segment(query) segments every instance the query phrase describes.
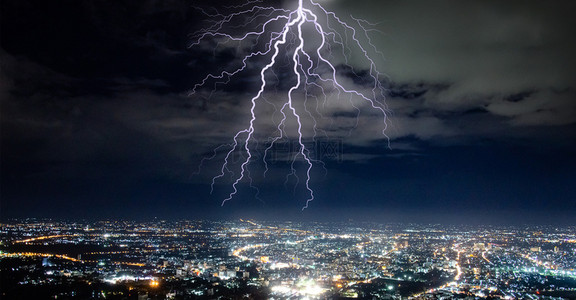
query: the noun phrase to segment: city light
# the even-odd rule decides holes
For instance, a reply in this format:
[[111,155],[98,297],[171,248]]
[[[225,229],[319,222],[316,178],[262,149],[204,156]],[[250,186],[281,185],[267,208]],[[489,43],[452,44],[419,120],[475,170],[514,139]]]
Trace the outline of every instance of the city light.
[[[529,227],[521,230],[505,227],[488,231],[484,227],[434,226],[434,230],[425,225],[355,223],[224,221],[179,221],[146,223],[130,222],[61,223],[1,224],[3,250],[0,254],[0,262],[21,262],[1,271],[5,274],[27,274],[16,281],[18,287],[66,284],[71,281],[96,287],[94,292],[107,297],[123,288],[140,293],[164,293],[166,299],[175,292],[211,298],[241,291],[250,297],[275,298],[296,298],[301,299],[369,297],[399,299],[408,295],[410,299],[433,298],[452,298],[470,295],[477,297],[524,298],[537,293],[573,293],[576,288],[567,283],[576,278],[576,251],[573,243],[565,242],[576,237],[576,229],[537,228],[538,235],[533,235]],[[80,245],[86,250],[74,255],[60,252],[64,245]],[[41,246],[46,252],[23,251]],[[103,283],[111,289],[102,289]]]

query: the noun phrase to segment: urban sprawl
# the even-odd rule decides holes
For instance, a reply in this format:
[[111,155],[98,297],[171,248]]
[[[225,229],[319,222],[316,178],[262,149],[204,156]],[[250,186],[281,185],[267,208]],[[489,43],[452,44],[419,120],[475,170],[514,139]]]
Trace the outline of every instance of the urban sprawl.
[[147,222],[123,221],[60,221],[41,219],[18,219],[0,223],[0,299],[302,299],[496,299],[572,299],[576,297],[576,227],[532,226],[481,226],[418,224],[384,224],[361,222],[264,222],[252,220],[218,221],[164,221],[155,219]]

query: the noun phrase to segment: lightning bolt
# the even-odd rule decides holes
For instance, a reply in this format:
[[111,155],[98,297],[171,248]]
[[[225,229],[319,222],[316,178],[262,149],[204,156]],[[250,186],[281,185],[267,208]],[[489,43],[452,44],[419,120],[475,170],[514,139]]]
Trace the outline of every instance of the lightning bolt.
[[[212,95],[220,84],[227,84],[237,75],[247,70],[255,61],[266,62],[259,70],[259,89],[251,99],[250,120],[246,127],[236,132],[231,143],[219,146],[208,159],[214,158],[218,149],[225,146],[230,147],[224,157],[219,174],[213,177],[211,187],[212,192],[217,181],[228,174],[232,174],[233,180],[230,193],[222,202],[222,206],[237,195],[239,184],[246,179],[251,187],[255,188],[248,168],[256,156],[254,152],[258,143],[256,123],[258,116],[256,110],[261,101],[277,106],[266,99],[264,95],[267,87],[272,87],[273,83],[266,75],[279,77],[275,72],[275,68],[282,68],[289,64],[294,83],[286,92],[285,99],[280,108],[281,119],[276,128],[277,135],[270,137],[262,158],[265,167],[264,176],[268,170],[268,155],[277,141],[288,137],[286,125],[290,117],[296,121],[295,138],[298,148],[292,157],[291,171],[287,177],[294,176],[298,179],[295,165],[299,158],[305,166],[304,183],[308,195],[302,210],[306,209],[314,199],[314,192],[310,185],[311,172],[315,164],[323,163],[311,157],[311,151],[305,144],[303,118],[311,118],[314,140],[319,130],[314,114],[323,117],[320,111],[320,98],[324,108],[329,98],[328,93],[336,92],[338,98],[346,94],[350,104],[356,111],[357,120],[362,110],[355,104],[356,99],[366,102],[370,108],[381,116],[383,136],[388,140],[386,133],[388,110],[384,102],[385,90],[380,81],[382,74],[377,70],[375,62],[369,55],[369,51],[380,54],[368,35],[370,22],[352,17],[352,25],[347,23],[333,12],[327,10],[318,3],[312,0],[298,0],[298,6],[293,10],[254,5],[260,1],[249,1],[247,4],[233,7],[241,10],[249,4],[253,7],[226,15],[217,11],[213,12],[201,11],[212,19],[212,24],[203,30],[195,34],[191,47],[198,46],[205,41],[217,42],[216,46],[236,43],[238,51],[248,51],[239,61],[240,66],[217,73],[208,74],[192,88],[191,94],[197,93],[201,89],[213,83]],[[339,57],[345,58],[343,63],[358,80],[365,80],[347,64],[353,53],[369,67],[367,75],[370,81],[368,92],[348,87],[338,77],[338,65],[330,61],[336,57],[334,50],[340,48]],[[240,162],[239,174],[235,174],[230,168],[232,164],[231,160],[235,152],[245,153],[245,158]],[[316,105],[314,113],[307,108],[309,99],[315,99]],[[297,103],[299,94],[303,94],[303,108],[299,110]],[[363,47],[363,43],[367,44],[370,48]]]

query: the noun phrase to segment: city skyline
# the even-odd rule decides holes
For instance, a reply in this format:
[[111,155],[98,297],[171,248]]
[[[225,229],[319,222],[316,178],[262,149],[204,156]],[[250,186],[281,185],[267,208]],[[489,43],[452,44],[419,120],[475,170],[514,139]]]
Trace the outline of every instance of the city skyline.
[[[76,219],[172,219],[256,217],[260,219],[400,221],[462,223],[553,223],[573,225],[576,212],[576,65],[576,42],[570,37],[576,22],[570,13],[576,6],[573,2],[493,1],[450,2],[398,1],[317,1],[342,18],[363,18],[372,24],[368,33],[378,53],[374,61],[385,76],[381,79],[390,113],[386,137],[378,134],[382,127],[372,115],[331,106],[319,126],[329,132],[325,138],[307,142],[324,164],[314,164],[310,185],[316,197],[305,212],[301,211],[307,190],[290,173],[285,155],[294,151],[293,139],[277,145],[267,178],[262,176],[264,164],[256,162],[250,167],[258,193],[245,181],[239,183],[239,193],[222,207],[221,202],[230,192],[231,176],[217,183],[210,195],[212,178],[220,172],[222,154],[200,166],[221,145],[230,144],[235,133],[247,126],[250,100],[258,85],[258,75],[250,73],[211,94],[190,92],[206,75],[232,66],[246,54],[242,48],[216,47],[215,40],[192,48],[194,33],[211,25],[210,13],[235,11],[223,1],[149,1],[138,2],[122,1],[110,3],[72,1],[56,6],[40,1],[3,1],[0,15],[1,178],[0,218],[50,217]],[[353,87],[362,89],[368,67],[351,51],[349,65],[338,64],[338,76]],[[290,9],[292,1],[265,1],[262,5]],[[277,89],[282,92],[288,79],[279,78]],[[269,101],[279,100],[281,93],[269,94]]]
[[460,299],[468,296],[477,299],[572,299],[576,293],[576,231],[574,226],[488,226],[400,224],[363,222],[261,222],[253,220],[215,221],[190,220],[174,221],[66,221],[21,219],[0,223],[0,268],[2,279],[0,294],[7,299],[57,298],[72,299],[159,299],[237,299],[239,295],[246,299],[433,299]]

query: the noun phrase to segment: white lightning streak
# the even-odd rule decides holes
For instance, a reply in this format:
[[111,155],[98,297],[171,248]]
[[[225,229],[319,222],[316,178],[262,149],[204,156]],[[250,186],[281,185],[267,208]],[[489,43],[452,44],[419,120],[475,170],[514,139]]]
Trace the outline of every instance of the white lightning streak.
[[[293,175],[298,179],[294,165],[299,156],[306,165],[305,178],[305,186],[308,196],[302,210],[306,209],[314,198],[314,192],[310,185],[311,173],[314,164],[321,162],[311,158],[310,149],[306,148],[303,132],[302,114],[294,104],[297,90],[304,90],[304,111],[311,120],[315,139],[317,131],[317,123],[311,111],[307,110],[307,100],[309,96],[316,99],[316,112],[320,117],[318,97],[308,93],[308,88],[314,87],[319,90],[325,106],[328,97],[324,86],[316,81],[328,84],[340,95],[344,94],[348,95],[350,103],[359,114],[360,110],[353,102],[353,98],[358,98],[364,101],[382,116],[382,134],[388,140],[385,132],[387,125],[387,108],[383,102],[384,96],[384,89],[380,81],[381,73],[376,69],[376,64],[362,44],[356,28],[348,24],[333,13],[312,0],[305,0],[310,4],[310,8],[305,8],[303,0],[298,0],[298,7],[294,10],[280,9],[255,5],[249,9],[227,15],[218,12],[210,14],[202,10],[207,16],[218,19],[214,24],[197,34],[192,46],[196,46],[206,39],[215,39],[238,43],[238,45],[252,43],[252,50],[241,59],[241,66],[233,70],[225,70],[215,74],[209,74],[192,88],[191,95],[211,82],[215,84],[226,84],[236,75],[247,69],[249,62],[258,58],[264,60],[268,56],[268,63],[259,70],[260,86],[256,94],[251,98],[250,119],[248,126],[235,134],[229,150],[226,154],[218,175],[213,177],[211,187],[213,192],[216,181],[229,173],[233,174],[232,190],[222,202],[222,206],[238,193],[238,185],[246,178],[253,187],[248,167],[254,157],[252,152],[258,143],[255,137],[257,116],[256,109],[268,84],[265,74],[273,72],[272,68],[279,64],[278,59],[281,53],[291,54],[290,58],[295,82],[287,91],[286,100],[279,111],[282,117],[276,128],[278,135],[271,138],[262,158],[265,166],[264,177],[268,170],[267,155],[276,142],[287,137],[285,125],[289,116],[293,116],[297,124],[296,131],[298,150],[292,157],[292,171],[288,176]],[[345,87],[338,79],[336,66],[330,62],[333,47],[340,47],[346,64],[354,48],[369,65],[369,76],[373,82],[369,93]],[[310,53],[305,50],[304,27],[308,23],[320,40]],[[356,23],[366,42],[375,53],[380,53],[369,37],[366,26],[373,25],[363,20],[352,18]],[[234,174],[229,168],[232,156],[238,150],[246,154],[240,165],[240,174]],[[227,28],[241,29],[250,26],[255,26],[256,30],[237,35],[226,32]],[[262,38],[267,38],[263,50],[256,50]],[[239,18],[243,18],[243,25],[234,26],[230,25]],[[328,68],[328,75],[322,75],[319,71],[321,67]],[[271,28],[279,25],[282,30],[276,31]],[[208,159],[214,158],[220,145]],[[329,57],[324,56],[323,52],[327,52]],[[234,8],[243,8],[245,4]],[[348,44],[349,37],[353,43]]]

